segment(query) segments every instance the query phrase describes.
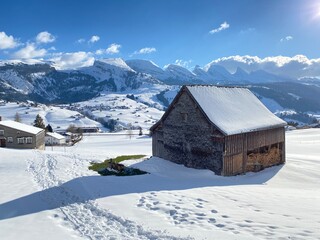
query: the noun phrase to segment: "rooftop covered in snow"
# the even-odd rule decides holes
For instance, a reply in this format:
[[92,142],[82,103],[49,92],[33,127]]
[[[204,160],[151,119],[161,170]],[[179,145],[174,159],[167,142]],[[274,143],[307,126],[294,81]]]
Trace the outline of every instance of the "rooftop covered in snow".
[[186,87],[192,96],[199,105],[208,119],[226,135],[230,135],[278,127],[285,126],[286,122],[282,120],[269,111],[251,91],[245,88],[233,87],[221,87],[210,85],[191,85]]
[[46,135],[59,140],[66,138],[64,136],[58,133],[54,132],[47,132]]
[[29,125],[24,124],[14,121],[10,120],[6,120],[4,121],[0,121],[0,126],[11,127],[9,128],[18,129],[16,130],[27,132],[33,134],[37,134],[42,131],[43,131],[43,129]]

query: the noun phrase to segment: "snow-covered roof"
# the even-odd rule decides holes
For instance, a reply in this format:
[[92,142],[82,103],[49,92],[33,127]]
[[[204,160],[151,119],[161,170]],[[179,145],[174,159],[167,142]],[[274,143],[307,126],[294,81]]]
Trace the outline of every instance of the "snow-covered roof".
[[33,134],[37,134],[42,131],[43,131],[43,129],[29,125],[28,125],[14,121],[10,120],[6,120],[4,121],[0,121],[0,125],[16,129],[20,131],[28,132],[29,133]]
[[60,140],[65,138],[65,137],[55,132],[47,132],[46,135],[54,138]]
[[269,111],[251,91],[245,88],[229,87],[205,86],[195,85],[193,86],[187,86],[187,88],[212,123],[220,129],[224,134],[228,135],[239,134],[239,133],[255,131],[277,127],[285,126],[286,122],[282,120]]

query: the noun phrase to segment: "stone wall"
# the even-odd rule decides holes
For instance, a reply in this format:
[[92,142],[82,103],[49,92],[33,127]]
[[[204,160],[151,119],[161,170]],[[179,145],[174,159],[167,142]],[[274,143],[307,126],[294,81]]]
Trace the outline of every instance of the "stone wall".
[[160,127],[155,130],[154,139],[153,145],[156,146],[154,153],[155,155],[179,164],[183,164],[188,167],[203,169],[209,169],[218,174],[221,174],[222,166],[223,146],[223,142],[214,142],[212,139],[212,133],[217,133],[217,131],[206,119],[200,110],[189,95],[185,92],[183,92],[178,101]]

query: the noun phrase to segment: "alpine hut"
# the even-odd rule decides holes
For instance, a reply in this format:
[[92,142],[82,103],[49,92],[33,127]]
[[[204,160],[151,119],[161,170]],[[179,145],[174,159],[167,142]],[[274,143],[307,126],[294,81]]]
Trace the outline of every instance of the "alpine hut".
[[285,163],[285,128],[286,122],[282,120],[269,111],[251,91],[246,88],[236,87],[225,87],[209,85],[190,85],[182,87],[160,120],[151,127],[153,156],[157,156],[188,167],[203,169],[210,169],[219,175],[230,176],[244,173],[250,171],[259,171],[267,167]]

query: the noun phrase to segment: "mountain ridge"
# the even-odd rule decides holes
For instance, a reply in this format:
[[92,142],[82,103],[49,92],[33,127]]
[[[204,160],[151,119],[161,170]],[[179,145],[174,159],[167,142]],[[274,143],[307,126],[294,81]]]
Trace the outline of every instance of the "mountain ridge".
[[[92,66],[84,67],[74,70],[58,70],[51,65],[53,64],[46,62],[38,62],[30,64],[15,61],[6,63],[3,60],[0,65],[0,99],[11,101],[23,101],[30,100],[42,103],[71,103],[88,100],[103,94],[118,92],[130,92],[141,89],[150,89],[156,85],[163,85],[162,89],[172,85],[197,84],[210,84],[248,87],[254,92],[263,97],[272,99],[277,102],[285,109],[292,109],[303,112],[320,112],[320,103],[315,97],[306,95],[304,92],[312,92],[316,96],[320,96],[320,85],[315,78],[306,78],[302,80],[290,79],[260,70],[248,72],[239,67],[232,74],[222,66],[215,65],[211,65],[204,69],[196,65],[192,71],[176,64],[169,64],[164,70],[151,61],[138,59],[134,60],[124,60],[120,58],[110,58],[106,59],[95,60]],[[161,89],[158,94],[166,103],[165,94]]]

